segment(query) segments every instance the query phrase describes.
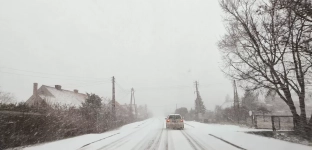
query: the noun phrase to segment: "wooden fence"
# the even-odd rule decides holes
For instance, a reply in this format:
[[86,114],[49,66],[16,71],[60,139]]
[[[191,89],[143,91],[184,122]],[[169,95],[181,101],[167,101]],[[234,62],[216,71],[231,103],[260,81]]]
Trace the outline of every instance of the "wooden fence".
[[253,126],[258,129],[271,129],[275,131],[276,130],[293,130],[295,126],[293,119],[293,116],[285,115],[253,115]]

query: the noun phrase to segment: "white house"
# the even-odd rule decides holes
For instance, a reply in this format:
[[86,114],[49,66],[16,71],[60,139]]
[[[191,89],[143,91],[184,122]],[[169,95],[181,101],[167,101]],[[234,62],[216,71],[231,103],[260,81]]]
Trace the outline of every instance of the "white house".
[[61,89],[61,85],[55,85],[55,87],[54,87],[43,85],[38,89],[38,84],[34,82],[33,87],[33,93],[31,97],[26,101],[26,104],[32,106],[39,106],[45,103],[49,105],[55,105],[55,104],[59,105],[63,105],[79,107],[84,102],[88,95],[80,93],[76,89],[72,91],[68,90]]

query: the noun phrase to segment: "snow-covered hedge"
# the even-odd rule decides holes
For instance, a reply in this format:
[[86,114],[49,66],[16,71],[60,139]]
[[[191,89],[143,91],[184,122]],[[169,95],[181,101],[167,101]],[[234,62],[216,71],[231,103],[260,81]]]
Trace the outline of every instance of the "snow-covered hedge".
[[32,108],[25,105],[21,108],[21,104],[11,105],[10,106],[4,105],[0,105],[0,149],[28,145],[45,142],[52,141],[75,136],[83,134],[104,132],[107,130],[115,128],[128,123],[128,122],[123,121],[111,122],[111,115],[108,113],[99,113],[101,112],[95,114],[91,111],[87,111],[86,109],[61,106],[50,108],[52,107],[46,107],[45,110],[38,111],[36,108]]

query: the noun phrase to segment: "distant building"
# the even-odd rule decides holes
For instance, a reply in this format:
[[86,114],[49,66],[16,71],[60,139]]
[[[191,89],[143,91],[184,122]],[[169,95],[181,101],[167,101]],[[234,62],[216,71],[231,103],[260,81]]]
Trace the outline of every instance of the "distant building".
[[26,101],[26,104],[32,106],[40,106],[45,104],[52,105],[64,105],[78,107],[84,102],[88,95],[80,93],[76,89],[72,91],[62,89],[60,85],[55,85],[55,87],[49,87],[51,86],[42,85],[38,90],[38,84],[34,82],[33,87],[33,93],[31,97]]

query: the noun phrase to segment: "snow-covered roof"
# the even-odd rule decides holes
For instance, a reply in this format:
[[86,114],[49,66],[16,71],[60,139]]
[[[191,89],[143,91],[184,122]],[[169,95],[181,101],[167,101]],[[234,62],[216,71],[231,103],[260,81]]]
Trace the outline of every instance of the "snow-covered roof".
[[66,90],[62,89],[56,89],[56,88],[44,85],[42,85],[38,90],[38,96],[44,100],[49,104],[57,104],[64,105],[77,106],[81,106],[82,103],[86,101],[84,100],[88,97],[86,96],[88,95],[80,93],[76,93],[73,91]]

